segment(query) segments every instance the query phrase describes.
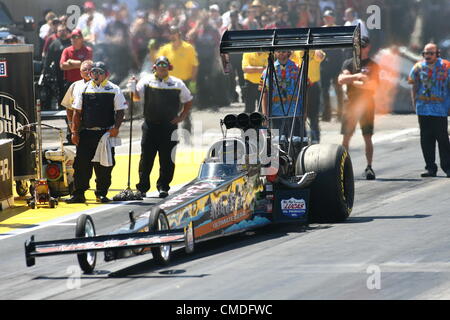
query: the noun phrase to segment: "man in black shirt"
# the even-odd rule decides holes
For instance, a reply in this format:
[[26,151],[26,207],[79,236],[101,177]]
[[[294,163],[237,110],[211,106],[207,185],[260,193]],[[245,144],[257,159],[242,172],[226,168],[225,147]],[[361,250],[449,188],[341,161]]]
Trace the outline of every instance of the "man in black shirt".
[[139,183],[136,185],[138,197],[145,197],[146,193],[150,188],[150,175],[156,155],[159,155],[160,171],[156,186],[159,192],[159,197],[163,198],[167,197],[171,182],[174,176],[175,164],[174,160],[177,145],[176,132],[179,123],[183,122],[187,118],[192,107],[192,97],[191,93],[182,80],[173,76],[169,76],[169,71],[173,68],[166,56],[160,56],[155,61],[153,68],[153,73],[139,80],[135,89],[133,83],[131,83],[131,90],[135,92],[135,99],[143,99],[144,105],[144,122],[142,126],[141,155],[139,165]]
[[342,123],[341,134],[343,134],[343,145],[348,151],[350,140],[355,130],[357,122],[359,121],[365,144],[365,151],[367,163],[367,167],[364,174],[367,180],[375,180],[375,174],[372,168],[373,150],[372,136],[374,131],[374,123],[375,105],[374,96],[379,80],[379,67],[374,61],[369,58],[370,46],[369,38],[363,37],[361,40],[361,71],[357,72],[354,67],[352,59],[344,60],[342,71],[338,79],[340,85],[347,85],[348,102],[344,108]]

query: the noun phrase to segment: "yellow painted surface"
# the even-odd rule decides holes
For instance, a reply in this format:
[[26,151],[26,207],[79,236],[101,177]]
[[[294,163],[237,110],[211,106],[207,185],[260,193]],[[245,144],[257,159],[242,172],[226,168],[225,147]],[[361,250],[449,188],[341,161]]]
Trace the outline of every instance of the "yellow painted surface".
[[[14,207],[0,212],[0,234],[19,228],[30,228],[42,222],[61,217],[77,212],[101,206],[102,204],[96,203],[94,191],[95,185],[95,173],[90,183],[90,189],[85,194],[87,201],[83,204],[67,204],[63,201],[60,201],[56,208],[49,208],[48,205],[37,206],[37,210],[28,208],[25,199],[15,198]],[[178,151],[176,157],[176,167],[172,186],[183,184],[189,182],[197,176],[200,163],[203,159],[205,153],[201,151]],[[116,165],[112,173],[112,183],[108,196],[110,198],[126,188],[128,177],[128,155],[118,155],[116,158]],[[140,154],[132,154],[130,187],[134,190],[135,186],[138,181],[138,167]],[[159,160],[157,156],[151,175],[151,183],[152,187],[150,192],[156,191],[156,184],[159,174]]]

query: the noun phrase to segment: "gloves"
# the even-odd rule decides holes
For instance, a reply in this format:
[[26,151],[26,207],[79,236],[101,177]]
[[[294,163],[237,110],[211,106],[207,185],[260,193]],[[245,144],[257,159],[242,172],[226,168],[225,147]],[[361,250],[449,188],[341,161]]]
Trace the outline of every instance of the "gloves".
[[188,87],[192,94],[196,94],[197,92],[197,86],[196,81],[190,81]]

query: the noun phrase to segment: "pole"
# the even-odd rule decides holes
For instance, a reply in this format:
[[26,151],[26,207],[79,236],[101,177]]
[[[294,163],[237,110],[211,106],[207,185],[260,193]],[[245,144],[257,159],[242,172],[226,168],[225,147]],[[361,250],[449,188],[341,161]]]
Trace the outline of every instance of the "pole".
[[42,165],[42,137],[41,116],[41,103],[40,99],[38,99],[36,105],[36,113],[37,125],[36,129],[37,139],[36,146],[37,150],[37,158],[36,156],[37,164],[37,169],[38,177],[37,175],[38,180],[43,178]]
[[129,148],[128,171],[128,177],[127,188],[130,189],[130,182],[131,166],[131,162],[132,142],[132,133],[133,121],[134,97],[134,93],[135,92],[131,91],[130,111],[130,123],[129,142]]

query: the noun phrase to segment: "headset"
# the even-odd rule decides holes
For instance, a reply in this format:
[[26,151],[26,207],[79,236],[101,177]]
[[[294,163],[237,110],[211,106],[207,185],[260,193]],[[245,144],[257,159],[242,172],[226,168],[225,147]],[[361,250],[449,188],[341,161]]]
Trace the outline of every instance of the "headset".
[[[437,46],[436,44],[436,57],[439,58],[441,57],[441,51]],[[422,51],[422,56],[425,57],[425,53],[423,52]]]

